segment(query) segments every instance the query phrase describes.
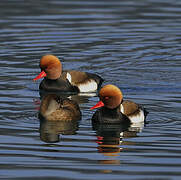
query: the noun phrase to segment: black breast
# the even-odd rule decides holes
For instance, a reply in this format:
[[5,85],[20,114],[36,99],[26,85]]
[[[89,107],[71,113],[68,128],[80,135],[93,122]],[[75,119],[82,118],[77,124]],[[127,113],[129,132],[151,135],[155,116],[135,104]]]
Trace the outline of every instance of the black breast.
[[92,122],[93,124],[97,123],[110,124],[118,124],[122,123],[126,124],[130,124],[130,121],[124,114],[120,113],[118,108],[112,109],[108,109],[104,107],[100,109],[95,112],[92,118]]
[[39,88],[40,90],[49,91],[67,92],[69,92],[78,93],[79,91],[77,87],[71,85],[69,81],[68,80],[64,80],[60,78],[56,79],[57,80],[52,80],[45,78],[44,78],[40,84]]

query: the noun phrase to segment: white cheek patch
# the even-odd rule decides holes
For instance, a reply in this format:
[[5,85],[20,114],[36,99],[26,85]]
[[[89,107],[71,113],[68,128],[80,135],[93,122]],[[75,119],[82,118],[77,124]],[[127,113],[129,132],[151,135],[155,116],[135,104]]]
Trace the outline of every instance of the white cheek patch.
[[137,123],[144,122],[145,116],[144,117],[144,112],[145,111],[141,110],[140,111],[137,115],[129,116],[130,121],[133,123]]
[[85,83],[81,83],[83,84],[78,85],[78,87],[81,93],[82,92],[91,92],[96,91],[98,86],[97,87],[97,83],[93,80],[91,80]]
[[71,79],[71,75],[67,72],[67,77],[66,75],[67,80],[71,83],[72,77]]

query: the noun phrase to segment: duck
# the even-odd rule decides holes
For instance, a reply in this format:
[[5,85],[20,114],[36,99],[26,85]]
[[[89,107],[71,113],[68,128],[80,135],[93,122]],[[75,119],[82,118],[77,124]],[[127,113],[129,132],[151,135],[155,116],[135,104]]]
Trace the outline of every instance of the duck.
[[35,81],[39,79],[44,78],[41,82],[39,88],[40,90],[49,91],[68,92],[81,93],[94,92],[100,89],[101,85],[104,80],[99,75],[91,73],[78,71],[74,70],[67,70],[63,71],[61,62],[58,57],[54,56],[55,55],[47,54],[49,55],[45,55],[40,59],[40,63],[39,65],[41,70],[40,74],[33,79]]
[[81,118],[81,112],[78,104],[74,101],[67,98],[63,98],[60,96],[56,94],[46,94],[42,99],[40,106],[39,114],[39,118],[48,121],[67,121],[65,122],[72,121],[79,121]]
[[146,117],[148,113],[146,109],[142,106],[132,101],[128,100],[123,100],[123,95],[121,91],[117,86],[110,84],[104,86],[100,89],[99,94],[100,101],[94,106],[90,108],[91,110],[96,108],[100,108],[94,114],[92,118],[93,123],[115,123],[134,124],[144,123],[146,119]]

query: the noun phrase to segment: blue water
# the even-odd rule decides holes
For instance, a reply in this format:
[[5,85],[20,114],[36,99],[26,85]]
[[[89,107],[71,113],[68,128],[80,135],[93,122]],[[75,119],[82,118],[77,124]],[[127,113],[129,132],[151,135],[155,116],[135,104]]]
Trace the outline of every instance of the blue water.
[[[100,179],[123,179],[128,180],[137,179],[176,180],[181,178],[181,147],[180,143],[181,135],[181,109],[181,61],[181,1],[169,0],[147,0],[143,1],[129,0],[96,1],[84,0],[75,1],[71,0],[65,1],[52,0],[36,1],[7,0],[0,2],[0,101],[0,179],[81,179],[85,180]],[[121,88],[125,99],[129,99],[143,105],[149,112],[146,127],[131,128],[123,133],[116,128],[110,129],[105,127],[104,131],[92,129],[91,119],[94,112],[89,110],[98,100],[98,96],[76,96],[70,97],[78,102],[82,112],[82,119],[77,126],[64,126],[71,129],[60,129],[59,125],[53,124],[46,124],[42,125],[38,118],[38,111],[40,100],[38,88],[40,80],[34,84],[32,80],[40,70],[38,65],[41,56],[50,53],[60,57],[64,69],[72,69],[100,74],[105,80],[104,84],[112,83]],[[51,134],[59,133],[59,143],[47,143],[40,138],[44,128]],[[99,136],[103,136],[105,141],[101,140]]]

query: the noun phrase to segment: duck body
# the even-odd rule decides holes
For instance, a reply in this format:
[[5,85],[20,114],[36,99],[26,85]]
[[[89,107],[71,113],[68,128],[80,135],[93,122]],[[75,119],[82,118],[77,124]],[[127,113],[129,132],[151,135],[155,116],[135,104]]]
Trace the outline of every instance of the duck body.
[[78,88],[79,92],[93,92],[97,91],[100,87],[103,81],[103,79],[99,76],[95,74],[91,73],[78,71],[72,70],[66,70],[68,71],[63,71],[62,75],[63,79],[68,80],[72,86],[74,86]]
[[71,85],[69,81],[67,79],[63,79],[62,77],[59,78],[54,80],[52,79],[44,78],[41,82],[39,86],[39,89],[44,91],[55,92],[53,91],[57,92],[68,93],[66,92],[71,93],[78,93],[79,91],[78,87]]
[[95,115],[93,115],[93,121],[95,121],[95,118],[97,122],[102,122],[106,121],[112,123],[120,122],[121,123],[125,123],[125,122],[133,124],[138,123],[144,123],[146,119],[146,117],[148,113],[143,107],[139,105],[134,102],[126,100],[123,100],[123,96],[122,93],[119,88],[113,85],[107,85],[102,88],[101,89],[99,93],[100,101],[94,106],[90,109],[94,109],[100,107],[100,109],[95,112]]
[[42,57],[40,61],[40,65],[41,73],[35,78],[33,79],[36,80],[45,77],[43,81],[41,83],[39,88],[42,90],[49,91],[57,91],[62,92],[66,91],[78,93],[79,92],[94,92],[99,89],[103,81],[103,79],[99,76],[95,74],[91,73],[84,72],[72,70],[62,71],[62,65],[60,61],[56,56],[50,55],[46,55]]
[[95,124],[122,124],[129,125],[131,122],[130,121],[124,114],[120,113],[119,106],[118,108],[110,109],[109,109],[105,107],[101,107],[103,108],[98,109],[94,114],[92,118],[92,123]]
[[140,123],[145,122],[146,118],[146,117],[148,113],[145,108],[144,108],[140,105],[134,102],[128,100],[124,100],[122,103],[121,105],[120,103],[120,112],[129,118],[132,123]]
[[49,94],[45,96],[44,96],[41,103],[40,108],[39,114],[40,118],[42,118],[49,121],[77,121],[81,119],[81,114],[80,109],[77,103],[74,101],[67,98],[62,98],[59,96],[55,94]]

